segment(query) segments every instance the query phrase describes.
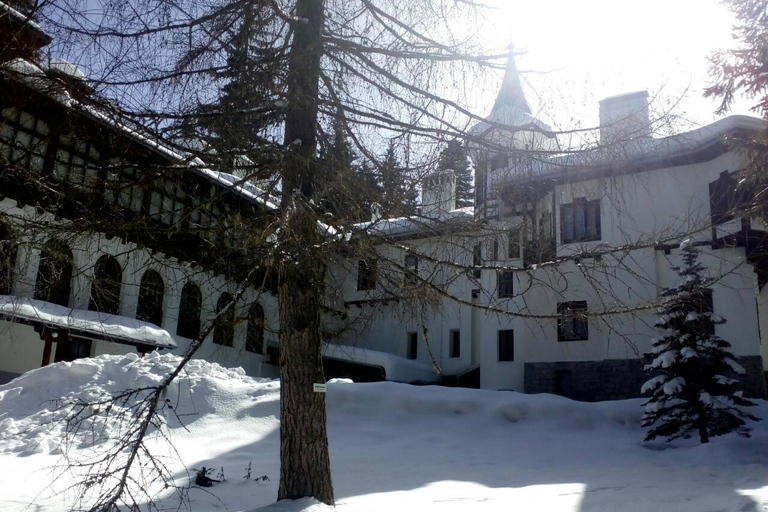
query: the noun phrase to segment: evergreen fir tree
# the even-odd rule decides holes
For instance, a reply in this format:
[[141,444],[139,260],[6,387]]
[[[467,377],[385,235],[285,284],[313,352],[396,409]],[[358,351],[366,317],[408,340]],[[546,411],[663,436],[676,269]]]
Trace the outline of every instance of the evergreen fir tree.
[[381,164],[382,206],[385,213],[389,216],[407,216],[416,214],[418,207],[418,194],[406,170],[401,164],[398,158],[394,142],[391,141]]
[[360,221],[370,221],[372,214],[372,207],[374,203],[380,203],[383,195],[383,189],[378,176],[374,168],[367,159],[355,168],[355,181],[356,193],[360,210]]
[[317,182],[322,184],[322,188],[316,191],[319,202],[325,211],[333,215],[342,215],[346,218],[356,219],[360,217],[360,208],[359,187],[355,184],[356,178],[357,156],[354,151],[345,130],[343,121],[339,119],[333,122],[331,133],[320,141],[320,150],[318,170],[319,175]]
[[[222,44],[226,52],[226,66],[214,73],[217,80],[223,82],[217,99],[213,102],[201,104],[196,108],[200,117],[194,116],[183,120],[178,127],[182,139],[203,142],[207,161],[214,162],[221,168],[236,174],[247,174],[252,171],[246,162],[253,164],[262,159],[264,143],[264,129],[272,124],[284,114],[274,105],[279,104],[279,90],[275,87],[274,78],[281,71],[276,65],[272,66],[266,58],[271,52],[276,52],[267,39],[272,21],[268,15],[269,11],[263,0],[249,0],[233,13],[231,17],[223,17],[218,23],[229,23],[229,26],[220,27]],[[191,53],[189,59],[197,57]]]
[[474,194],[473,175],[465,145],[458,139],[453,139],[443,148],[440,154],[437,167],[438,171],[452,170],[456,173],[457,183],[457,188],[456,192],[457,196],[456,205],[457,208],[472,206],[474,203]]
[[714,334],[714,326],[724,324],[725,320],[711,311],[710,292],[702,275],[704,268],[698,261],[698,253],[689,240],[680,245],[684,265],[672,267],[682,279],[681,285],[663,291],[659,319],[655,326],[667,332],[666,337],[654,341],[652,354],[647,354],[646,371],[657,374],[642,386],[642,394],[650,391],[654,394],[645,405],[643,427],[651,427],[645,441],[665,436],[669,441],[679,438],[689,438],[697,432],[702,443],[707,443],[709,438],[733,432],[745,437],[750,435],[745,419],[758,420],[754,416],[744,411],[742,407],[755,405],[752,401],[745,399],[737,388],[738,380],[730,376],[737,374],[742,375],[746,372],[736,361],[735,357],[729,350],[731,344]]

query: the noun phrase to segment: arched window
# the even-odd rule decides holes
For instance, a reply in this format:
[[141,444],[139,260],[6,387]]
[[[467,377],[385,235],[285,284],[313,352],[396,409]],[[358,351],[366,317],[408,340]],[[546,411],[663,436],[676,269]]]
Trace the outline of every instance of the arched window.
[[141,278],[140,286],[136,317],[137,319],[151,323],[159,327],[162,325],[163,311],[164,282],[159,273],[153,270],[147,270]]
[[181,293],[179,309],[179,315],[177,327],[177,335],[188,338],[194,339],[198,338],[200,331],[200,324],[202,297],[199,287],[192,282],[188,282],[184,286]]
[[264,353],[264,335],[265,317],[263,308],[259,303],[255,303],[250,308],[247,327],[246,342],[246,351],[262,354]]
[[16,258],[16,243],[13,234],[5,224],[0,223],[0,295],[10,295],[13,290],[13,284],[14,270]]
[[36,281],[34,298],[68,307],[71,289],[71,282],[73,267],[72,263],[73,259],[71,249],[64,243],[57,240],[50,240],[44,247],[40,255],[40,259]]
[[235,312],[234,307],[230,307],[225,314],[220,314],[233,300],[232,296],[225,292],[220,297],[217,303],[216,310],[217,317],[214,328],[213,342],[216,344],[232,347],[234,343],[234,334]]
[[97,261],[94,267],[94,274],[91,286],[90,299],[88,309],[94,311],[115,315],[119,314],[120,306],[120,297],[122,277],[122,268],[118,262],[114,257],[107,255],[103,255]]

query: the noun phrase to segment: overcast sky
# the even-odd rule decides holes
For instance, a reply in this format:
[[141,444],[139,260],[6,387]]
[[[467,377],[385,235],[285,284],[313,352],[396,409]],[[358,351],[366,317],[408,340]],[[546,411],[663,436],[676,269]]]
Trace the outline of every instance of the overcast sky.
[[[734,19],[730,12],[715,0],[495,0],[500,15],[494,17],[494,30],[500,41],[514,43],[518,51],[525,52],[517,58],[519,69],[534,71],[525,75],[526,91],[532,106],[542,109],[543,117],[565,128],[580,120],[582,126],[597,122],[598,100],[611,95],[646,89],[657,98],[657,107],[665,108],[683,97],[676,113],[685,115],[695,123],[707,123],[713,121],[716,102],[701,98],[708,81],[708,55],[717,49],[734,47],[731,32]],[[494,100],[493,95],[484,91],[485,98],[479,99],[478,112],[487,112]],[[749,113],[750,101],[744,100],[735,107],[736,113]]]

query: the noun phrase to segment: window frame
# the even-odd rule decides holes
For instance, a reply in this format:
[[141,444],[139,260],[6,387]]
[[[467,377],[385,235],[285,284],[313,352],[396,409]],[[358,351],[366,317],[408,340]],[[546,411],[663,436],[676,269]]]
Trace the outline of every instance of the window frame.
[[235,317],[235,306],[231,306],[225,315],[220,314],[222,310],[230,304],[233,299],[232,295],[227,292],[223,292],[217,301],[216,308],[216,315],[213,333],[213,343],[225,347],[234,347]]
[[[202,292],[199,285],[191,281],[187,281],[181,291],[179,303],[179,317],[177,321],[176,335],[190,339],[196,339],[200,336],[201,330],[202,305],[203,301]],[[190,312],[197,313],[191,316],[195,320],[181,320]],[[194,300],[197,301],[195,305]]]
[[[98,258],[94,266],[94,274],[91,280],[90,286],[88,310],[113,315],[119,315],[121,304],[122,282],[123,269],[118,260],[112,255],[104,254]],[[115,275],[100,275],[105,271],[110,270],[115,271]]]
[[499,270],[497,273],[497,294],[498,298],[504,298],[508,299],[514,297],[514,272],[510,270]]
[[409,331],[407,334],[406,359],[411,360],[418,360],[418,332],[414,331]]
[[[482,243],[478,243],[473,246],[473,267],[482,266],[483,262],[482,255]],[[482,269],[478,268],[474,268],[472,272],[473,278],[477,280],[481,279],[482,275]]]
[[602,239],[601,218],[601,199],[589,200],[583,198],[576,198],[570,203],[560,204],[560,238],[562,244],[581,242],[598,241]]
[[409,252],[405,255],[404,260],[405,282],[408,284],[416,284],[418,281],[419,263],[419,259],[417,255]]
[[[249,309],[248,319],[246,329],[246,337],[245,350],[252,353],[261,354],[265,354],[265,341],[264,336],[266,320],[266,316],[263,306],[256,301]],[[254,332],[258,334],[255,337]]]
[[[157,326],[162,327],[164,312],[165,286],[165,282],[161,274],[153,269],[147,269],[143,274],[139,286],[139,291],[136,314],[137,319]],[[157,276],[158,280],[153,283],[149,283],[149,279],[157,279],[153,276]],[[150,290],[150,286],[156,287]]]
[[376,289],[377,281],[377,269],[378,259],[364,259],[358,260],[357,291],[370,291]]
[[[557,322],[558,342],[588,341],[589,335],[588,319],[585,317],[574,316],[567,318],[558,318]],[[567,301],[557,303],[557,311],[558,315],[567,315],[580,312],[585,312],[589,309],[587,301]]]
[[449,332],[449,358],[455,359],[461,357],[461,329],[451,329]]
[[514,362],[514,329],[501,329],[497,331],[497,358],[498,362]]

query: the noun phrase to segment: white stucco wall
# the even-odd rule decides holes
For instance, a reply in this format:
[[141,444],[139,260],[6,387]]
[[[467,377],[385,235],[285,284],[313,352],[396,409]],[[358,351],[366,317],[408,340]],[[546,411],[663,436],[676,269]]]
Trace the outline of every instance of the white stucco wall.
[[[193,340],[176,335],[181,290],[188,281],[193,281],[199,286],[203,297],[201,325],[205,326],[213,318],[218,297],[225,291],[234,294],[235,286],[221,275],[215,275],[200,268],[157,253],[150,255],[146,249],[139,249],[134,243],[124,243],[116,238],[109,239],[99,234],[67,239],[73,255],[73,267],[72,288],[69,305],[74,308],[87,309],[90,295],[90,285],[96,260],[104,254],[114,256],[121,265],[122,275],[120,302],[120,316],[135,318],[141,278],[148,269],[156,270],[163,278],[165,286],[162,327],[172,335],[179,347],[172,352],[183,355]],[[0,321],[0,372],[20,373],[41,366],[44,343],[31,327]],[[211,334],[194,356],[232,367],[242,366],[249,375],[275,377],[276,367],[267,364],[266,356],[245,351],[246,323],[241,321],[235,328],[234,347],[229,347],[213,344]],[[16,230],[21,242],[17,257],[13,291],[16,296],[33,297],[41,246],[48,240],[46,231],[33,232]],[[276,345],[279,327],[276,298],[269,292],[259,294],[254,290],[248,290],[242,302],[237,306],[236,317],[241,320],[247,318],[247,308],[257,299],[264,309],[266,322],[264,337],[265,345]],[[29,207],[19,208],[13,200],[5,199],[0,204],[0,211],[7,214],[12,229],[21,219],[55,222],[52,218]],[[121,354],[134,351],[132,347],[113,343],[96,341],[92,345],[91,355],[110,354]],[[54,342],[52,357],[56,350]]]

